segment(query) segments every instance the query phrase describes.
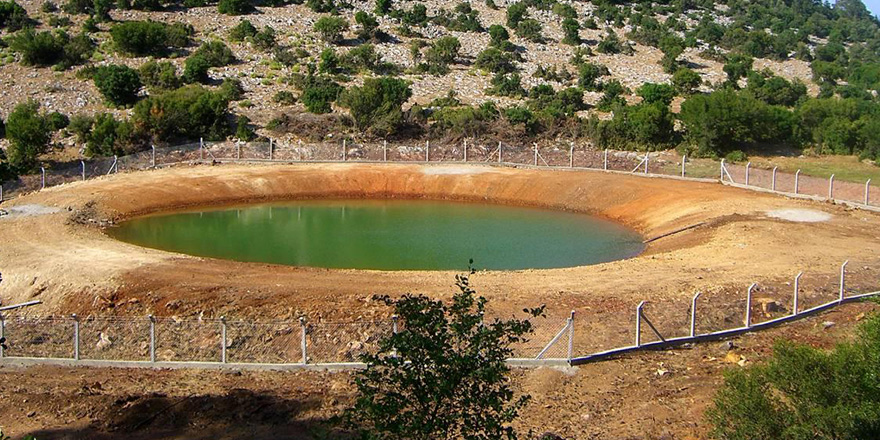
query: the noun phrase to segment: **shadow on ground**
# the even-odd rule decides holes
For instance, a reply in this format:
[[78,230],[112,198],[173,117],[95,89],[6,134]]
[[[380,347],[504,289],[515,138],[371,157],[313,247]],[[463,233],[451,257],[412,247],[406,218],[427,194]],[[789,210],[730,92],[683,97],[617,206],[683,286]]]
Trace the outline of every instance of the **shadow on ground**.
[[348,438],[345,433],[333,428],[333,422],[325,419],[311,419],[302,415],[310,409],[316,409],[321,405],[318,400],[289,400],[278,396],[241,389],[233,389],[222,395],[203,395],[184,397],[173,397],[158,393],[125,396],[117,399],[105,407],[98,409],[94,422],[83,428],[62,428],[38,430],[27,434],[39,440],[68,439],[128,439],[132,440],[149,439],[240,439],[244,438],[258,440]]

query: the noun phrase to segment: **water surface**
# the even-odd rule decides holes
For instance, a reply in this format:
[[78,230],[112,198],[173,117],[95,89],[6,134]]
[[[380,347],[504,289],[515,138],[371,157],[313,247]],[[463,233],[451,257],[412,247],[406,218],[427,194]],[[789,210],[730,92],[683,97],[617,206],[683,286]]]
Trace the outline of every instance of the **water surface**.
[[501,270],[567,267],[594,264],[634,256],[644,248],[638,233],[620,225],[588,215],[549,210],[495,205],[432,201],[393,200],[302,201],[217,208],[141,217],[125,222],[110,230],[111,235],[123,241],[148,247],[194,255],[242,261],[318,267],[393,270],[465,270],[472,257],[477,268]]

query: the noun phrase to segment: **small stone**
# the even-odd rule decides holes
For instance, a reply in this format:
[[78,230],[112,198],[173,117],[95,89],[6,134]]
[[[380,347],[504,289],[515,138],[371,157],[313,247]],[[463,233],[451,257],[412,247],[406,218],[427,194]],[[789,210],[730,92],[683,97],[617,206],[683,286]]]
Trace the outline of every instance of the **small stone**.
[[822,323],[824,329],[828,329],[834,326],[835,324],[835,322],[831,321],[826,321]]
[[35,416],[36,415],[36,411],[32,411],[27,414],[28,419],[29,418],[31,418]]
[[721,350],[724,351],[729,351],[735,348],[736,347],[733,341],[724,341],[720,346]]

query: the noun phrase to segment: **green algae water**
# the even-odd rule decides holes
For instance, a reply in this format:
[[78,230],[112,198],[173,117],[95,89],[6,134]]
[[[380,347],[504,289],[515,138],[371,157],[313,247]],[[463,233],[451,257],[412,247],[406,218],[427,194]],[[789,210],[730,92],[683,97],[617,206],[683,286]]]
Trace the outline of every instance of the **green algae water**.
[[162,214],[132,219],[108,231],[117,239],[142,246],[193,255],[241,261],[330,268],[393,270],[466,270],[471,257],[477,269],[507,270],[568,267],[600,263],[634,256],[643,250],[642,238],[633,231],[614,223],[586,215],[559,211],[494,205],[433,201],[394,200],[320,200],[251,205]]

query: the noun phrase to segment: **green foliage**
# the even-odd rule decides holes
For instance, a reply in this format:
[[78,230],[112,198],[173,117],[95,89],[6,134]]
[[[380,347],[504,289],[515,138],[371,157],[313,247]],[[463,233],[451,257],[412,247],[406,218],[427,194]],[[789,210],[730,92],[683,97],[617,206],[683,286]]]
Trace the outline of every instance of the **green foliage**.
[[540,43],[544,41],[542,33],[543,29],[541,23],[534,19],[527,18],[520,21],[515,29],[518,36],[535,43]]
[[601,85],[597,82],[599,78],[609,75],[610,73],[607,67],[601,64],[583,63],[578,67],[578,86],[588,91],[595,91],[601,89]]
[[239,22],[235,27],[230,30],[229,34],[229,38],[233,41],[244,41],[245,39],[254,37],[257,33],[257,28],[248,20],[244,19]]
[[581,39],[579,34],[580,26],[576,20],[570,17],[564,19],[561,25],[563,30],[564,36],[561,43],[576,46],[581,43]]
[[363,11],[358,11],[355,15],[355,21],[360,27],[357,33],[358,38],[365,41],[379,41],[385,34],[378,30],[379,24],[375,17]]
[[43,67],[53,65],[62,70],[83,63],[90,58],[94,50],[94,45],[91,39],[84,33],[71,38],[64,31],[46,32],[37,32],[32,28],[28,28],[17,33],[9,39],[9,48],[21,55],[21,64]]
[[479,12],[471,7],[470,3],[463,2],[457,4],[452,14],[446,12],[442,12],[433,20],[438,24],[445,27],[450,30],[462,32],[483,32],[484,29],[479,19]]
[[553,12],[561,18],[564,19],[577,19],[577,12],[574,7],[569,4],[561,3],[555,3],[552,8]]
[[329,113],[332,109],[331,105],[337,98],[342,91],[342,87],[333,81],[323,77],[313,76],[308,76],[301,87],[302,90],[301,99],[306,108],[309,112],[318,114]]
[[337,6],[334,0],[306,0],[306,6],[314,12],[317,13],[338,13]]
[[112,8],[113,4],[112,0],[93,0],[93,16],[96,20],[103,21],[110,21],[111,19],[109,12]]
[[292,92],[284,90],[279,91],[273,96],[272,101],[278,103],[285,105],[292,105],[296,103],[296,98]]
[[19,5],[13,0],[7,1],[0,1],[0,29],[6,29],[9,31],[16,31],[27,27],[32,23],[25,9]]
[[608,54],[620,54],[631,55],[634,51],[629,45],[622,42],[613,31],[608,31],[603,39],[599,43],[596,48],[599,53]]
[[10,142],[7,152],[9,165],[16,171],[21,173],[33,171],[37,167],[39,155],[46,151],[51,135],[51,130],[47,118],[39,113],[39,104],[35,101],[31,100],[16,105],[8,117],[6,123],[6,136]]
[[677,58],[684,52],[684,41],[673,35],[666,35],[660,41],[660,47],[664,55],[660,62],[661,65],[665,73],[672,74],[677,71],[680,66]]
[[733,53],[728,56],[722,70],[727,74],[727,82],[737,88],[739,79],[747,77],[752,68],[754,62],[753,58],[747,55],[737,53]]
[[490,47],[479,53],[477,57],[474,66],[477,68],[485,70],[489,72],[505,74],[516,71],[516,67],[513,62],[513,56],[508,52],[504,52],[494,47]]
[[[352,427],[360,430],[364,438],[403,439],[503,439],[516,439],[516,433],[510,424],[529,400],[527,394],[516,398],[508,377],[510,371],[504,360],[512,354],[511,345],[523,341],[534,329],[529,319],[494,320],[483,324],[486,298],[476,296],[466,276],[455,279],[459,290],[448,305],[420,295],[407,295],[397,300],[382,298],[404,324],[400,332],[380,340],[378,352],[365,355],[360,359],[369,366],[355,374],[354,382],[359,395],[346,417]],[[542,308],[527,310],[531,317],[543,316]]]
[[614,108],[614,118],[609,121],[601,121],[597,119],[591,119],[588,123],[591,138],[601,148],[633,149],[648,150],[667,148],[672,144],[675,137],[674,128],[674,117],[667,105],[660,102],[643,102],[634,106],[627,106],[617,103]]
[[138,93],[142,85],[138,72],[124,65],[109,65],[98,68],[93,77],[94,83],[108,104],[118,107],[126,107],[135,103],[138,98]]
[[506,20],[507,27],[513,29],[517,29],[520,22],[528,16],[527,5],[523,2],[512,3],[507,9],[506,14]]
[[797,108],[795,113],[798,121],[797,134],[798,139],[824,153],[843,154],[858,154],[865,158],[880,159],[880,134],[877,130],[877,120],[880,116],[880,104],[853,98],[844,99],[832,98],[811,99],[804,102]]
[[88,115],[82,114],[76,114],[70,118],[70,123],[68,124],[67,131],[76,136],[76,142],[82,144],[86,143],[88,141],[88,137],[94,124],[94,118]]
[[256,138],[256,134],[253,128],[250,124],[250,120],[247,116],[241,115],[237,119],[235,137],[240,140],[247,142],[252,140]]
[[497,118],[498,112],[493,103],[487,101],[483,106],[478,107],[454,105],[455,106],[444,106],[431,114],[430,118],[434,123],[433,128],[439,129],[445,132],[461,136],[469,136],[474,137],[484,133],[487,129],[487,124]]
[[[104,157],[124,154],[133,139],[133,125],[128,121],[118,121],[112,114],[104,113],[96,115],[91,125],[85,135],[86,139],[85,155],[89,157]],[[86,122],[84,119],[82,123]]]
[[499,73],[495,75],[491,81],[492,86],[485,92],[491,95],[510,97],[517,98],[527,95],[521,84],[521,77],[518,73],[506,74]]
[[189,84],[198,83],[206,84],[210,81],[209,70],[212,67],[210,62],[204,57],[198,54],[194,54],[186,59],[182,78],[184,82]]
[[783,108],[768,105],[754,98],[748,94],[730,89],[723,89],[707,95],[695,95],[686,100],[682,105],[679,117],[684,125],[686,136],[690,144],[697,148],[696,154],[700,155],[719,156],[739,147],[753,145],[760,142],[787,143],[792,141],[795,119],[793,114]]
[[453,36],[445,36],[437,39],[430,45],[425,54],[425,63],[420,64],[417,70],[430,73],[436,75],[441,75],[448,72],[448,65],[454,62],[458,56],[461,46],[460,40]]
[[556,120],[574,116],[576,112],[587,108],[583,100],[583,91],[578,88],[568,88],[555,92],[551,86],[544,84],[532,88],[529,93],[529,98],[527,105],[529,109],[539,114],[546,119]]
[[342,40],[342,35],[349,27],[348,21],[341,17],[331,16],[323,16],[314,23],[313,30],[319,34],[322,39],[330,43],[336,43]]
[[219,0],[218,5],[218,11],[219,13],[233,16],[249,14],[255,10],[254,6],[251,0]]
[[204,43],[194,52],[192,56],[200,56],[204,58],[211,67],[221,67],[229,65],[237,60],[232,52],[222,41],[215,40]]
[[429,19],[428,19],[426,6],[423,3],[419,2],[414,4],[410,10],[402,13],[402,20],[406,25],[415,26],[423,26],[427,24]]
[[275,29],[269,26],[267,26],[255,34],[252,39],[254,47],[264,51],[269,51],[275,49],[277,44]]
[[547,81],[552,81],[562,83],[567,83],[573,78],[573,74],[563,67],[564,68],[558,68],[557,66],[553,65],[549,67],[544,67],[543,65],[539,65],[533,74],[533,77],[543,79]]
[[367,78],[361,87],[352,87],[345,91],[340,99],[340,105],[349,109],[352,116],[359,130],[369,130],[384,137],[393,132],[403,123],[403,115],[401,107],[412,95],[409,83],[398,78],[382,77],[380,78]]
[[638,95],[643,98],[643,102],[648,103],[660,103],[665,106],[668,106],[672,101],[676,94],[675,90],[672,86],[665,84],[644,83],[637,91]]
[[672,80],[673,85],[677,93],[681,95],[691,95],[702,82],[700,75],[694,71],[688,68],[682,67],[677,70],[673,75]]
[[781,105],[789,107],[793,106],[803,99],[807,96],[807,86],[798,80],[790,82],[785,79],[775,75],[769,71],[760,72],[751,71],[748,75],[748,84],[747,89],[754,97],[771,105]]
[[176,67],[171,63],[166,61],[164,62],[148,61],[139,67],[138,72],[142,83],[152,90],[161,91],[173,90],[181,86],[184,82],[177,75]]
[[225,78],[222,82],[218,90],[219,93],[228,101],[236,101],[241,99],[244,95],[244,90],[240,80],[232,78]]
[[713,405],[707,410],[707,417],[713,427],[712,433],[715,438],[727,440],[762,439],[796,440],[805,439],[867,439],[880,437],[880,380],[877,373],[880,369],[880,316],[874,314],[861,324],[853,341],[839,344],[832,350],[827,352],[807,346],[782,341],[775,345],[773,355],[766,363],[725,371],[723,387],[716,394]]
[[617,79],[609,81],[602,84],[603,95],[597,104],[597,108],[602,111],[608,112],[616,105],[626,105],[626,102],[622,95],[628,91]]
[[389,14],[393,9],[393,0],[376,0],[375,5],[374,13],[378,15],[384,16]]
[[489,27],[488,30],[490,37],[490,45],[497,47],[502,47],[505,43],[509,43],[509,34],[506,28],[501,25],[495,24]]
[[224,138],[230,131],[227,122],[229,96],[221,91],[212,91],[198,85],[192,85],[144,99],[135,105],[132,121],[139,131],[154,138],[166,141],[175,137],[190,139],[204,138],[214,140]]
[[176,48],[186,46],[193,31],[191,26],[177,23],[172,25],[151,21],[126,21],[112,27],[110,31],[114,44],[119,51],[129,55],[138,56],[163,56],[172,47]]

